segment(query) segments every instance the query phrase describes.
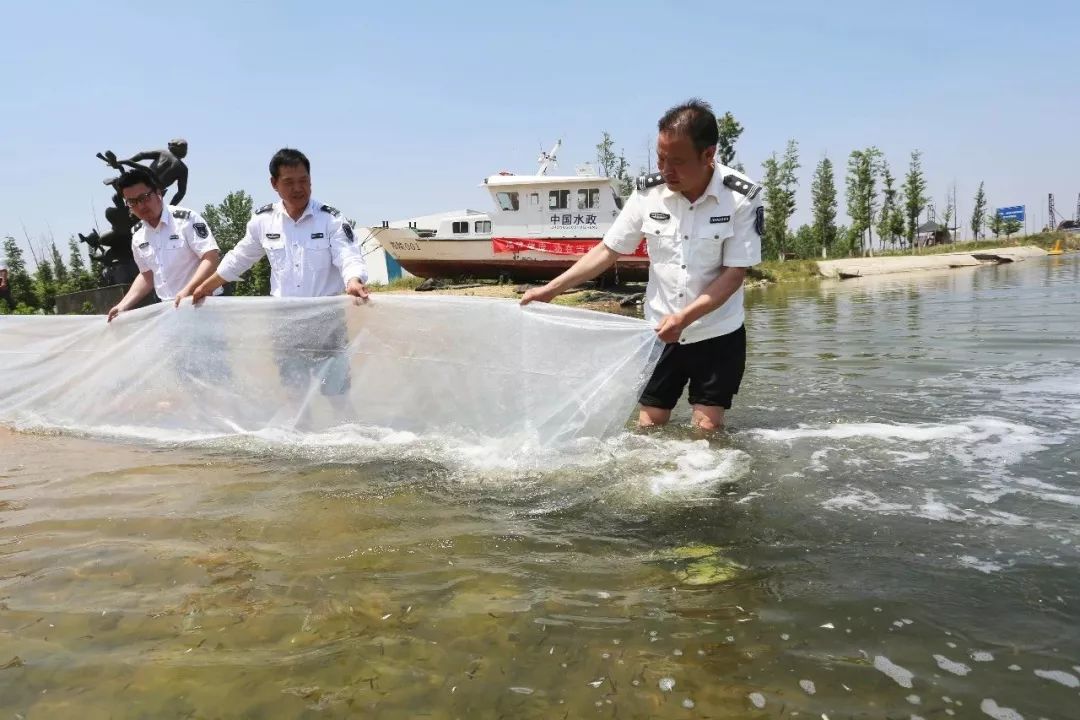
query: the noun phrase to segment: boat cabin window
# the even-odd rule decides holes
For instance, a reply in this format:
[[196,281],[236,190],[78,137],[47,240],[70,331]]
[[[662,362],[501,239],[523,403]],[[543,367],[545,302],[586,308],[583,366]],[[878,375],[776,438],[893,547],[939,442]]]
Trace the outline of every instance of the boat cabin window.
[[496,196],[498,204],[501,210],[506,211],[517,211],[519,208],[519,196],[517,192],[498,192]]
[[600,191],[597,187],[593,189],[579,189],[577,193],[577,209],[593,209],[598,207],[600,203]]
[[534,192],[529,195],[529,202],[530,206],[534,206],[534,207],[539,205],[539,194]]
[[491,230],[491,220],[485,221],[476,221],[474,224],[474,232],[478,234],[490,234]]
[[452,224],[452,232],[456,234],[467,234],[469,231],[469,221],[454,221]]
[[570,190],[553,190],[549,192],[549,209],[568,209],[569,203]]

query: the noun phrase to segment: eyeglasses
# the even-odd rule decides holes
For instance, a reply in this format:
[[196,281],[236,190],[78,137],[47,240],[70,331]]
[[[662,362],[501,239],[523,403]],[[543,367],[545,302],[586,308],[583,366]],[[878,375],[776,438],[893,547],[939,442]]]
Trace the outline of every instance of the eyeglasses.
[[129,208],[133,208],[149,200],[149,198],[155,194],[155,191],[152,189],[135,197],[129,198],[125,197],[124,200],[125,205]]

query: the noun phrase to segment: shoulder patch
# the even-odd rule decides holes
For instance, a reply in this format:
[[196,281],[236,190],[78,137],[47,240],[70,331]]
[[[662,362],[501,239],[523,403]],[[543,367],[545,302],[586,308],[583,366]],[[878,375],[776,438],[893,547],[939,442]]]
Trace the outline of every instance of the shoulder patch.
[[637,190],[642,191],[647,189],[664,183],[663,176],[659,173],[641,175],[637,178],[635,183]]
[[143,225],[143,223],[141,220],[137,222],[132,227],[132,232],[136,232],[142,229]]
[[748,199],[754,199],[761,190],[761,186],[741,178],[735,175],[726,175],[723,180],[723,186],[747,196]]
[[329,214],[332,216],[337,217],[340,215],[340,212],[336,209],[328,205],[321,205],[320,210]]
[[273,209],[273,203],[269,203],[257,209],[255,212],[256,215],[263,214],[269,212]]
[[172,213],[172,217],[179,219],[188,219],[191,214],[189,210],[181,209],[175,209]]

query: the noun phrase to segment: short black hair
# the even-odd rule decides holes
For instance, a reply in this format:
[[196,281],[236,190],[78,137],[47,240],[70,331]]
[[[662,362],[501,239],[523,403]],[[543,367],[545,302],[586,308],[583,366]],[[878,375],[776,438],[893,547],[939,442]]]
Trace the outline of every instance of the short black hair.
[[154,173],[147,168],[143,167],[138,167],[124,171],[117,180],[115,184],[116,191],[121,194],[124,189],[133,187],[139,184],[144,184],[151,189],[159,192],[161,191],[160,182]]
[[269,166],[271,177],[278,178],[279,169],[283,166],[292,166],[303,165],[310,175],[310,163],[307,157],[301,151],[291,148],[282,148],[275,153],[270,162]]
[[717,122],[711,107],[708,103],[698,98],[692,98],[669,109],[658,122],[658,132],[685,134],[693,143],[696,150],[701,151],[718,144],[719,136]]

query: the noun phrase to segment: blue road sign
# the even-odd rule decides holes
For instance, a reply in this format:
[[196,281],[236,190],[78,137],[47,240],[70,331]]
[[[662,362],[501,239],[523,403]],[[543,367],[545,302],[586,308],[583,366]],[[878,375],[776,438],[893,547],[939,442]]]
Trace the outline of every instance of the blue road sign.
[[997,216],[1003,219],[1015,219],[1021,222],[1025,222],[1025,206],[1021,205],[1019,206],[1014,206],[999,208],[996,211]]

